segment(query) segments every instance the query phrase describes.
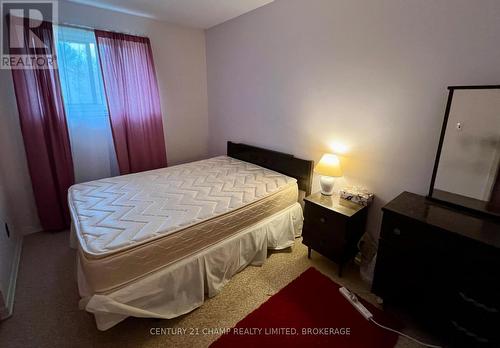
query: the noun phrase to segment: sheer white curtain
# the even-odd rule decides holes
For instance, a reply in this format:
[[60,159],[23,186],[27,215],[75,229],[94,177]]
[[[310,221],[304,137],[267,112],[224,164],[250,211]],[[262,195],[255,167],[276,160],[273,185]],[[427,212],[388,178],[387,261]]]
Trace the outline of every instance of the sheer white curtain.
[[79,183],[112,176],[119,175],[106,101],[94,32],[92,31],[63,26],[55,26],[58,65],[70,139],[75,173],[75,181]]

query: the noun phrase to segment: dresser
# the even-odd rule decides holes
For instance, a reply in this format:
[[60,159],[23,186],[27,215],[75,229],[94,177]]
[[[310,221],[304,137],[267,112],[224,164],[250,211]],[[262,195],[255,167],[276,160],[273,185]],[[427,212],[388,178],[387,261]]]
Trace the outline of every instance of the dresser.
[[500,223],[496,220],[472,214],[431,201],[420,195],[405,192],[383,207],[383,216],[372,291],[383,299],[385,304],[396,304],[407,308],[429,328],[450,341],[451,346],[464,347],[500,347]]
[[308,246],[308,257],[310,258],[312,249],[340,265],[338,273],[341,277],[343,265],[352,258],[358,251],[357,245],[360,238],[364,234],[367,214],[367,207],[359,205],[350,201],[342,199],[337,195],[327,196],[320,193],[315,193],[305,198],[304,215],[304,224],[302,232],[303,239],[303,243]]

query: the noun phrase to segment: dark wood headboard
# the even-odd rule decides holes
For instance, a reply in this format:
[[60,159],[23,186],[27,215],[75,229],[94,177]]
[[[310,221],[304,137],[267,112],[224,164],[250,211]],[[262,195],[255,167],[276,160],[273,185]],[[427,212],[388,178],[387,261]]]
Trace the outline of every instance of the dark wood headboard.
[[306,195],[310,195],[312,187],[312,179],[313,175],[314,161],[296,158],[292,155],[275,151],[239,143],[235,143],[228,141],[227,146],[227,155],[237,159],[255,164],[286,175],[296,179],[299,190],[305,191]]

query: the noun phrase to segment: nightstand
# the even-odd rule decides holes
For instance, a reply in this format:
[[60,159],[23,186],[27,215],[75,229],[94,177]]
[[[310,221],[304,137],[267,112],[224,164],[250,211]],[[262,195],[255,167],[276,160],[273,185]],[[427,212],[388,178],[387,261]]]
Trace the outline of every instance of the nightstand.
[[338,275],[342,276],[342,269],[345,263],[355,256],[358,251],[357,244],[365,230],[367,214],[367,207],[342,199],[338,195],[328,196],[323,195],[320,193],[315,193],[305,198],[304,217],[304,222],[302,234],[303,238],[303,242],[308,248],[308,258],[311,258],[311,248],[333,261],[339,264],[339,268]]

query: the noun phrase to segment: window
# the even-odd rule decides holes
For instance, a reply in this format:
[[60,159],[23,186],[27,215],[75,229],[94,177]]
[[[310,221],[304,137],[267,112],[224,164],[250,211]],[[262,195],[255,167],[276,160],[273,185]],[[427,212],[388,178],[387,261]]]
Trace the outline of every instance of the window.
[[107,106],[94,32],[92,31],[63,26],[55,26],[58,65],[70,139],[75,173],[75,182],[83,182],[118,175],[118,171]]

